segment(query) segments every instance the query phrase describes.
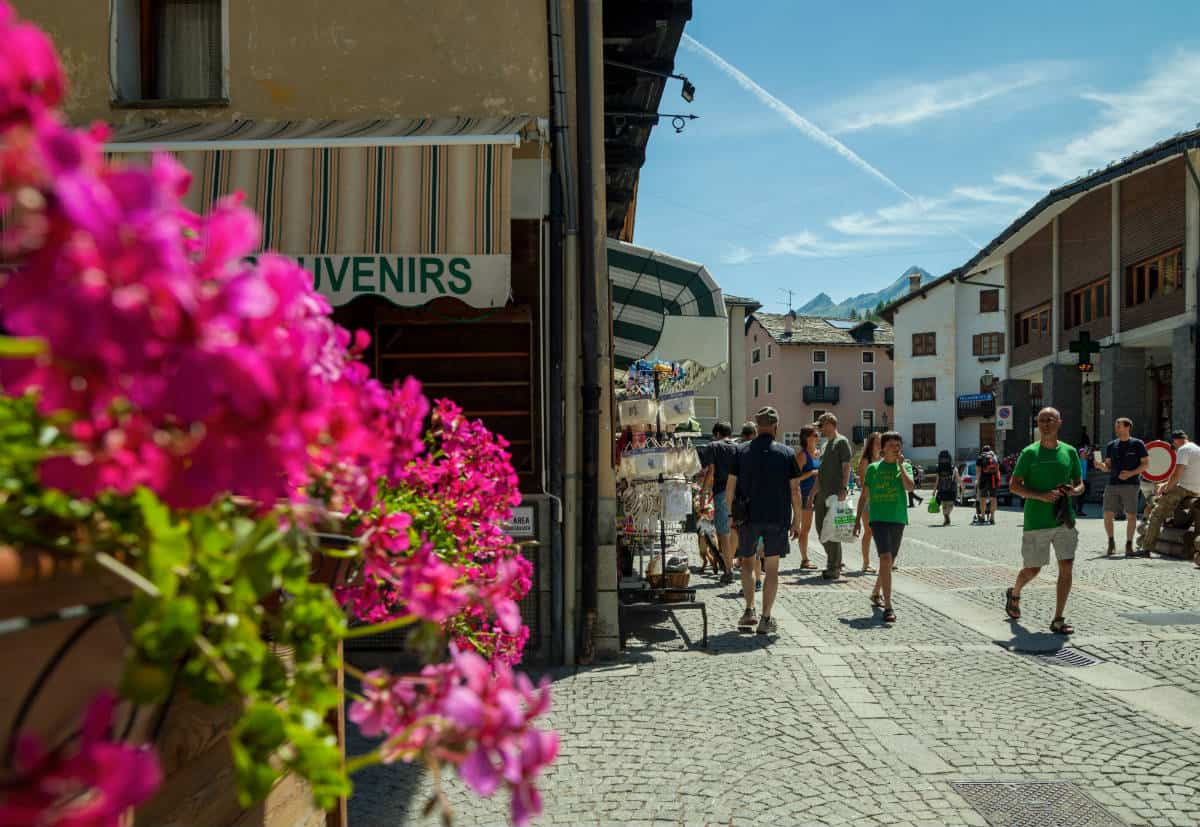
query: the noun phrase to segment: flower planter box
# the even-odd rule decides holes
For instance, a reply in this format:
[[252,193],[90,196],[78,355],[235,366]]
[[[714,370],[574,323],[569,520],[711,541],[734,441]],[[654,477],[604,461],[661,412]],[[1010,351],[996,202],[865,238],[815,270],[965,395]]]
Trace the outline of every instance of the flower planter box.
[[[0,636],[5,652],[5,680],[0,681],[0,736],[7,741],[16,726],[38,735],[45,743],[58,744],[78,729],[81,714],[94,695],[117,686],[128,642],[118,603],[130,595],[128,584],[109,573],[84,567],[79,560],[0,546],[0,629],[22,617],[39,621]],[[129,824],[160,827],[206,824],[216,827],[341,827],[346,824],[344,800],[330,814],[316,808],[306,781],[285,775],[263,802],[247,810],[238,804],[228,735],[238,713],[234,705],[206,706],[180,690],[170,699],[159,727],[161,708],[139,708],[127,736],[131,742],[147,741],[158,726],[155,742],[164,779],[156,794],[133,814]],[[337,578],[340,560],[318,557],[314,560],[314,578]],[[96,615],[81,607],[101,607],[113,603],[118,610]],[[120,727],[128,718],[129,704],[120,705],[116,718]],[[336,732],[344,745],[344,724],[339,703]],[[12,779],[12,768],[0,769],[0,784]],[[53,617],[66,608],[66,619]]]

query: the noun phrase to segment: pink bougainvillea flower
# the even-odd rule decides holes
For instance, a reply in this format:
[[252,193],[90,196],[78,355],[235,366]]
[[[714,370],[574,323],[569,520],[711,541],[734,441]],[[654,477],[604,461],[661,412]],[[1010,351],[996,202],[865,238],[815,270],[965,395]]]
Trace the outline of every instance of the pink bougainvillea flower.
[[16,769],[19,776],[13,791],[0,796],[0,827],[119,827],[126,811],[148,799],[161,782],[161,771],[153,751],[110,740],[115,697],[108,693],[95,696],[86,712],[78,747],[73,754],[48,753],[36,738],[23,734],[18,741]]

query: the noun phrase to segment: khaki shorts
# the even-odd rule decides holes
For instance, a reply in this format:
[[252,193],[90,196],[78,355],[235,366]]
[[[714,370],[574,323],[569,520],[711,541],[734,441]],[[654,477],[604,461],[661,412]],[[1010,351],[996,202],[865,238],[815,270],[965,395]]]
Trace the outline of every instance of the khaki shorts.
[[1103,511],[1109,513],[1122,513],[1136,516],[1139,512],[1138,508],[1139,492],[1139,485],[1118,485],[1110,483],[1105,489],[1103,497]]
[[1024,567],[1029,568],[1041,568],[1049,563],[1051,545],[1054,548],[1056,559],[1061,561],[1074,559],[1078,543],[1079,535],[1076,529],[1063,526],[1048,529],[1036,530],[1027,530],[1023,532],[1021,549]]

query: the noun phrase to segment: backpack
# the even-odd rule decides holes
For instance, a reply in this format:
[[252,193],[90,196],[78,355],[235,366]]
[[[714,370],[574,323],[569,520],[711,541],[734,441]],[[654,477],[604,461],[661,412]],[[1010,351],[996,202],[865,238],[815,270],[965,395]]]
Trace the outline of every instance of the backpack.
[[980,478],[986,475],[989,479],[994,480],[998,475],[999,469],[997,460],[995,454],[991,452],[986,452],[979,457],[977,464]]

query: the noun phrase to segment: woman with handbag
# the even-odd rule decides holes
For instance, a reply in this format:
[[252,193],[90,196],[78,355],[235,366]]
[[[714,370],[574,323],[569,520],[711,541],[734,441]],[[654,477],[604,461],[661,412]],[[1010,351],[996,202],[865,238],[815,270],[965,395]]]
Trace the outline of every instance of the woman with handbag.
[[[938,459],[936,493],[936,502],[940,505],[944,520],[943,526],[950,526],[950,515],[957,500],[961,478],[958,470],[955,466],[949,451],[943,450],[939,453]],[[931,508],[931,513],[935,513]]]
[[[865,486],[866,471],[869,466],[882,458],[881,444],[881,437],[879,432],[872,432],[867,438],[863,451],[856,468],[857,477],[861,485]],[[861,545],[863,560],[862,574],[876,573],[870,563],[870,551],[873,534],[869,521],[862,530]]]
[[816,425],[806,425],[801,428],[800,435],[801,451],[796,457],[801,469],[800,483],[803,508],[801,516],[801,531],[798,541],[802,557],[800,570],[815,570],[816,566],[810,562],[808,555],[808,540],[814,518],[816,479],[820,465],[818,448],[819,434]]

